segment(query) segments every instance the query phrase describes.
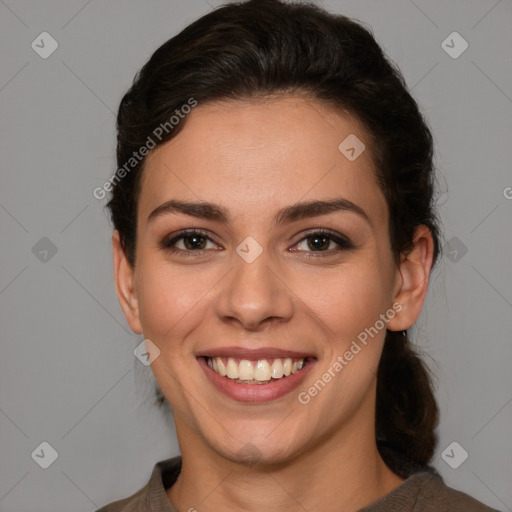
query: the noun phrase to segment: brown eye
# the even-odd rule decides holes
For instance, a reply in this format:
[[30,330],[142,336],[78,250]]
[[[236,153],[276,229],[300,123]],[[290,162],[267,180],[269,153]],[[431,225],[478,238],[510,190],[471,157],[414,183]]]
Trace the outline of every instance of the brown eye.
[[[186,255],[191,255],[191,253],[197,253],[193,255],[199,255],[205,251],[210,249],[214,249],[218,247],[211,238],[201,231],[191,230],[192,231],[181,232],[171,238],[167,238],[162,241],[160,245],[163,250],[173,253],[180,253]],[[212,247],[208,247],[208,243],[210,243]]]
[[330,254],[334,252],[339,252],[343,250],[354,248],[353,244],[346,238],[332,232],[320,230],[306,235],[296,245],[297,249],[293,252],[317,252]]
[[189,250],[200,249],[204,249],[206,244],[206,238],[202,235],[186,235],[182,237],[184,242],[184,246]]
[[320,251],[328,249],[332,241],[329,236],[321,235],[322,236],[316,235],[311,235],[306,238],[308,248],[312,250],[320,250]]

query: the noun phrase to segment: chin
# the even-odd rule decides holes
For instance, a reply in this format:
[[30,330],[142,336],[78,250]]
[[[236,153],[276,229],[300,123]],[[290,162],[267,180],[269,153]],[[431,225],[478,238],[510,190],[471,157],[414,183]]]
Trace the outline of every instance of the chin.
[[250,467],[260,465],[271,465],[287,463],[297,457],[305,443],[299,441],[295,442],[289,437],[285,439],[275,439],[270,440],[266,435],[262,435],[260,440],[255,436],[248,437],[246,441],[238,439],[235,441],[231,438],[227,445],[212,444],[212,448],[220,455],[233,463],[242,464]]

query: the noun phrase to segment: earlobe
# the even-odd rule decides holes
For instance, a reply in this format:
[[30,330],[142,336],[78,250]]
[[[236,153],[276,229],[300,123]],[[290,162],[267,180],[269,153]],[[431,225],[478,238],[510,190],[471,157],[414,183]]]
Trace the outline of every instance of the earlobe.
[[113,260],[114,280],[118,299],[126,319],[132,331],[138,334],[142,334],[142,327],[140,323],[138,301],[135,286],[134,274],[135,270],[130,264],[121,245],[119,233],[116,229],[112,236]]
[[413,248],[407,254],[403,255],[397,272],[393,302],[402,305],[401,312],[388,322],[388,329],[395,331],[404,330],[410,328],[420,315],[427,294],[430,272],[432,267],[434,247],[432,235],[427,226],[421,225],[415,231]]

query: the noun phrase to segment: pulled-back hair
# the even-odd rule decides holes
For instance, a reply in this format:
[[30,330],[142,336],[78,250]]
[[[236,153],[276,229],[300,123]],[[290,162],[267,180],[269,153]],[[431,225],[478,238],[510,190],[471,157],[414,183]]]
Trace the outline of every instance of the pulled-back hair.
[[[170,140],[186,126],[186,116],[181,115],[178,123],[170,125],[169,120],[174,113],[186,112],[183,105],[202,104],[218,100],[253,99],[297,93],[306,95],[350,114],[362,122],[369,134],[377,181],[386,199],[389,211],[389,235],[395,260],[412,248],[415,229],[422,224],[431,229],[434,245],[434,265],[440,253],[440,231],[435,209],[432,135],[399,70],[384,54],[369,30],[360,23],[341,15],[333,15],[312,4],[287,3],[277,0],[252,0],[245,2],[227,4],[200,18],[158,48],[136,76],[132,86],[121,100],[117,121],[118,134],[117,153],[118,172],[124,166],[123,178],[115,180],[111,198],[108,204],[115,229],[119,231],[122,247],[131,265],[135,265],[137,203],[145,158],[133,162],[128,170],[125,164],[151,140],[157,146]],[[378,450],[389,465],[387,447],[397,450],[416,463],[425,464],[431,462],[437,443],[436,429],[439,413],[428,368],[411,346],[406,334],[387,330],[377,377],[376,433]],[[167,126],[166,130],[154,131],[160,126]]]

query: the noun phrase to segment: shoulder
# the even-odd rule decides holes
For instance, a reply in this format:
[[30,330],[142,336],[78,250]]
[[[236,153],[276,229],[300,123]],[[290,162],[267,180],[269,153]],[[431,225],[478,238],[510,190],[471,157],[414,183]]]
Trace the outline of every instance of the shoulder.
[[385,441],[381,441],[379,449],[389,467],[397,474],[405,479],[402,484],[373,504],[362,510],[366,512],[381,512],[392,510],[399,510],[403,512],[500,512],[491,508],[467,494],[447,485],[437,470],[429,464],[420,464],[409,459]]
[[176,509],[172,506],[167,497],[165,490],[175,482],[181,469],[181,457],[178,456],[158,462],[155,465],[150,478],[146,485],[130,496],[110,503],[97,510],[97,512],[176,512]]
[[142,502],[147,491],[146,492],[146,486],[134,494],[126,498],[115,501],[97,510],[96,512],[135,512],[140,510],[144,510]]
[[400,485],[388,494],[359,511],[360,512],[387,512],[394,510],[405,512],[498,512],[466,494],[446,485],[438,473],[429,469],[425,471],[419,471],[410,476]]
[[96,511],[97,512],[140,512],[153,510],[151,507],[151,493],[150,489],[151,485],[151,479],[146,485],[133,494],[125,498],[117,500],[106,505]]
[[422,502],[422,506],[417,509],[427,512],[434,511],[446,511],[455,512],[459,511],[470,512],[498,512],[467,494],[448,486],[438,474],[423,473],[422,475],[420,488],[418,494],[418,502]]

